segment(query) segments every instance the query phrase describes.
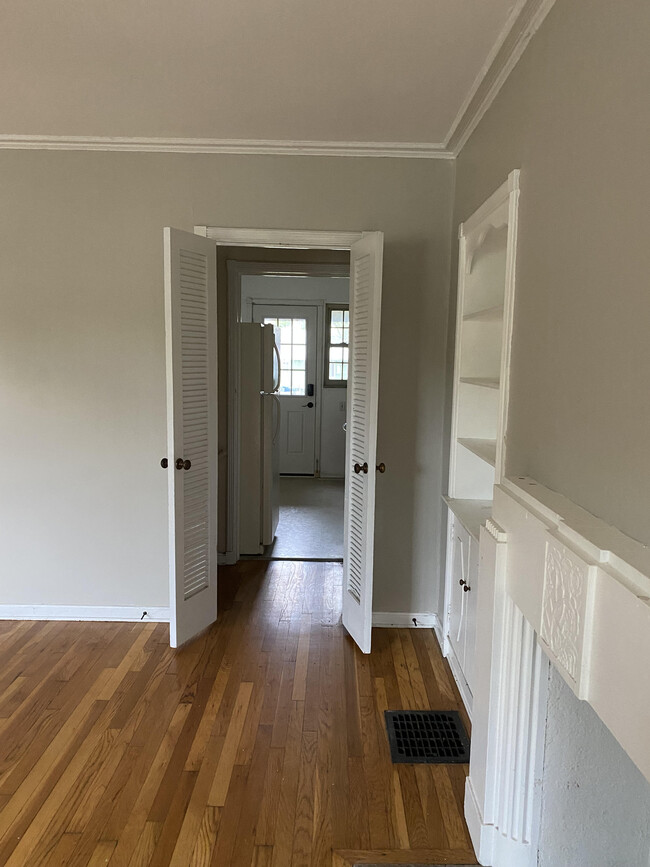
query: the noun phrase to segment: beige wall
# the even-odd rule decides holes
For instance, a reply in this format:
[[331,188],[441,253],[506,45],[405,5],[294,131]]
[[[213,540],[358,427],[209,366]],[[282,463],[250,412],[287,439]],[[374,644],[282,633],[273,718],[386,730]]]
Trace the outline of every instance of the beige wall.
[[[647,385],[650,368],[650,246],[647,235],[650,194],[650,7],[647,0],[558,0],[457,162],[455,224],[467,217],[518,166],[522,172],[508,451],[509,472],[529,474],[632,536],[650,544],[650,390]],[[554,673],[552,680],[546,732],[540,865],[614,864],[647,867],[650,844],[650,787],[585,702],[579,702]]]
[[491,108],[457,160],[456,223],[469,215],[518,166],[522,172],[508,460],[510,473],[528,473],[639,540],[650,544],[650,391],[648,387],[650,304],[650,247],[647,236],[650,201],[650,9],[647,0],[558,0]]
[[5,461],[0,502],[0,602],[18,604],[167,605],[166,476],[158,464],[166,449],[163,297],[162,290],[162,226],[171,225],[191,230],[194,224],[341,230],[380,229],[386,234],[383,343],[381,361],[379,454],[389,470],[378,483],[376,605],[380,610],[432,611],[436,601],[442,420],[453,167],[449,162],[416,160],[2,151],[0,155],[0,372],[1,452]]

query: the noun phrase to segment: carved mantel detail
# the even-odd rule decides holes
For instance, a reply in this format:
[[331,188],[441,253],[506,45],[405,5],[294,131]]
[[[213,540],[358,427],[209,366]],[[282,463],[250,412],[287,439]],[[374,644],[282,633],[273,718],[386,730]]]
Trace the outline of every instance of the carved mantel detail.
[[584,649],[589,626],[591,587],[590,576],[591,566],[554,538],[549,538],[546,545],[541,625],[540,636],[544,645],[566,679],[580,698],[586,697],[587,673],[583,668]]

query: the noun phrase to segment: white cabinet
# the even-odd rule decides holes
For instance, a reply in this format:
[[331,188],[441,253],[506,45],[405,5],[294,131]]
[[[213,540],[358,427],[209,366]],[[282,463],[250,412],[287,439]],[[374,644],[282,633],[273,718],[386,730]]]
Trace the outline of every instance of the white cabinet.
[[467,709],[471,715],[475,660],[476,607],[480,528],[490,516],[494,485],[499,483],[505,471],[506,432],[515,264],[517,207],[519,190],[519,173],[514,171],[504,185],[460,227],[457,314],[448,496],[443,497],[449,510],[445,605],[444,647]]
[[470,534],[457,517],[452,514],[450,518],[449,550],[450,566],[447,621],[448,625],[448,658],[466,705],[471,707],[471,698],[473,687],[475,637],[476,627],[476,604],[478,573],[478,542]]

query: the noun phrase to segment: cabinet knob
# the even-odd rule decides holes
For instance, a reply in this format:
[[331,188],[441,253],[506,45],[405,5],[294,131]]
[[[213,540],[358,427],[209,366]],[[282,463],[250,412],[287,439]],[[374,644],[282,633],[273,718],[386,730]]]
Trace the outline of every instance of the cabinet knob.
[[465,592],[469,592],[471,589],[471,587],[466,584],[463,587],[463,591]]
[[365,461],[364,464],[355,463],[353,468],[356,475],[361,473],[368,474],[368,465]]
[[466,581],[464,579],[460,579],[459,582],[460,586],[464,586],[466,585]]

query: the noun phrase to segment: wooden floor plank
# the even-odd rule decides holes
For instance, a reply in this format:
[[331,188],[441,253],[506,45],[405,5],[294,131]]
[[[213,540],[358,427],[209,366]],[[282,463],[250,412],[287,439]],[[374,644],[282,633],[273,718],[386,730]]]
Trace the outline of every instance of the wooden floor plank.
[[348,867],[352,863],[476,863],[462,812],[466,766],[392,765],[384,723],[385,709],[435,707],[464,711],[446,662],[430,630],[373,630],[373,653],[361,655],[340,623],[342,572],[340,564],[248,561],[220,570],[220,622],[177,651],[170,649],[164,623],[0,623],[0,742],[0,863],[9,867],[101,867]]

